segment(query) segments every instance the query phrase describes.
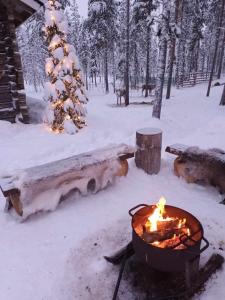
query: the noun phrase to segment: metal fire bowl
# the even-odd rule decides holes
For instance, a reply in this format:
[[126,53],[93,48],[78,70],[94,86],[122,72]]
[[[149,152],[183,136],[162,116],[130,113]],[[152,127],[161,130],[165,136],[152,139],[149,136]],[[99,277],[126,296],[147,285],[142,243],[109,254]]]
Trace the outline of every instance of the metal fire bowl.
[[[133,229],[132,236],[132,241],[134,250],[137,257],[142,261],[146,263],[153,268],[160,271],[167,272],[181,272],[185,270],[186,263],[196,260],[199,263],[200,254],[207,249],[209,245],[208,241],[204,237],[204,233],[203,228],[201,224],[198,219],[188,212],[179,208],[172,206],[166,205],[165,208],[166,214],[170,217],[176,217],[180,219],[186,218],[186,225],[190,228],[191,232],[191,236],[189,237],[185,235],[180,238],[180,244],[186,245],[186,249],[162,248],[147,243],[136,233],[135,228],[139,225],[144,225],[149,217],[153,212],[156,207],[154,204],[150,206],[145,204],[141,204],[129,210],[129,213],[132,218],[131,224]],[[206,244],[201,250],[201,241],[204,240]],[[137,210],[134,214],[132,213]]]

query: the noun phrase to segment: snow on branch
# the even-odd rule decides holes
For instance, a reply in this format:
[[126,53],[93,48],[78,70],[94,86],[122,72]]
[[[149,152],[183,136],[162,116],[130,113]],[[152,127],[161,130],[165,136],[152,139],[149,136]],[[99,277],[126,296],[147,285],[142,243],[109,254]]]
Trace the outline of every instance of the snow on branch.
[[85,120],[86,110],[84,106],[87,102],[83,80],[81,74],[78,60],[75,53],[75,48],[67,42],[68,26],[61,4],[55,0],[49,0],[45,6],[45,24],[44,31],[46,39],[49,44],[48,49],[50,57],[46,59],[46,65],[45,70],[50,79],[45,86],[45,97],[49,102],[45,117],[45,121],[51,128],[56,133],[66,132],[72,134],[76,133],[80,129],[84,127],[86,123]]

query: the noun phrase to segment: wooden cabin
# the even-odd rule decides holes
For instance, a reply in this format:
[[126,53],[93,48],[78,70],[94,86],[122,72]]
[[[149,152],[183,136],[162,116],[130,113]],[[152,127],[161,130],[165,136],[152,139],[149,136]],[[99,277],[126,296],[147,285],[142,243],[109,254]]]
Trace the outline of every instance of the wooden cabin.
[[29,117],[26,102],[26,96],[24,90],[23,72],[22,69],[21,60],[16,39],[16,35],[15,31],[17,27],[27,19],[42,6],[45,0],[0,0],[0,120],[6,120],[14,123],[17,115],[21,121],[25,123],[29,123]]

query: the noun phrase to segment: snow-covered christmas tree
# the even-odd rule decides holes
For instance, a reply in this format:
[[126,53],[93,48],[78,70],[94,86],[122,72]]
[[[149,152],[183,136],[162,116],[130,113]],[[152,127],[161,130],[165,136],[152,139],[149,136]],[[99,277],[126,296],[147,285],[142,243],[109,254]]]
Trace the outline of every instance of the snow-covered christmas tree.
[[79,63],[75,54],[75,48],[67,42],[67,35],[68,25],[61,4],[55,0],[48,0],[45,6],[45,24],[44,31],[46,39],[49,45],[48,48],[50,56],[46,61],[46,72],[49,77],[50,81],[46,83],[46,98],[48,99],[49,103],[46,114],[45,121],[50,125],[52,130],[56,132],[65,132],[73,134],[83,127],[85,124],[85,120],[86,110],[84,106],[87,102],[84,85],[79,67]]

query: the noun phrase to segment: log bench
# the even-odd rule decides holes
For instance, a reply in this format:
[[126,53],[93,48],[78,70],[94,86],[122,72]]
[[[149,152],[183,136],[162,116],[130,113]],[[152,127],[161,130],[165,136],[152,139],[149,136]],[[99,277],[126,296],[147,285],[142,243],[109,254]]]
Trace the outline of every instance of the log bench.
[[78,192],[83,195],[90,193],[95,193],[107,187],[108,183],[113,183],[117,176],[126,176],[128,171],[128,159],[134,156],[134,148],[125,144],[111,145],[107,147],[89,152],[77,155],[64,159],[33,167],[24,170],[20,170],[13,176],[0,179],[0,185],[2,192],[6,199],[6,210],[14,209],[18,215],[25,219],[30,215],[39,211],[47,211],[55,209],[59,202],[63,200],[72,193]]
[[203,150],[197,147],[190,147],[185,145],[179,144],[174,144],[166,148],[166,152],[179,156],[174,160],[174,170],[175,174],[179,177],[183,177],[188,183],[195,183],[215,186],[219,189],[220,193],[225,194],[225,151],[218,149],[212,148],[214,149]]

